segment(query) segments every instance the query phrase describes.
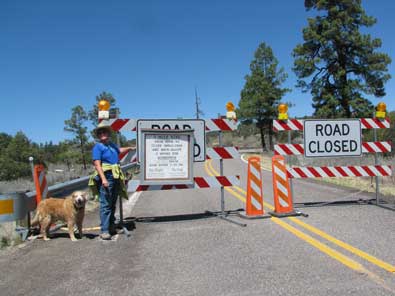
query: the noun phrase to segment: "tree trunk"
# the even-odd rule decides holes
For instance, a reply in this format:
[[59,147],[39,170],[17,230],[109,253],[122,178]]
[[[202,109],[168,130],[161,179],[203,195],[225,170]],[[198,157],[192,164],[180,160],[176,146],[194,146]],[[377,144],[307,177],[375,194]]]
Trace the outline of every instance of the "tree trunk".
[[347,118],[351,118],[351,115],[350,100],[352,100],[351,95],[349,92],[348,87],[347,70],[347,57],[344,51],[345,51],[344,47],[338,44],[336,44],[337,52],[338,53],[340,70],[343,72],[340,77],[340,93],[341,99],[340,103],[345,113],[345,117]]
[[272,151],[274,150],[273,139],[273,135],[272,122],[270,122],[269,125],[268,133],[269,135],[269,150]]
[[260,128],[259,126],[261,138],[261,143],[263,151],[267,151],[266,145],[265,143],[264,132],[264,128],[261,124]]
[[80,145],[81,150],[83,165],[85,171],[87,168],[86,160],[85,157],[84,144],[81,138]]

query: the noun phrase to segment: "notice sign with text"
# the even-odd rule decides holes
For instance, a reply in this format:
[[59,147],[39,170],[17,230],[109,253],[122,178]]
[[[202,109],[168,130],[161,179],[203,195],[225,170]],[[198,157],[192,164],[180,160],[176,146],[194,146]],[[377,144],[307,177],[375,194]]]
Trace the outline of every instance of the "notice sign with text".
[[144,160],[142,164],[144,180],[143,178],[144,184],[159,184],[163,185],[168,184],[188,184],[194,181],[192,180],[193,142],[193,132],[189,133],[161,132],[144,132],[143,130]]
[[360,120],[356,119],[344,120],[304,120],[304,149],[305,157],[328,157],[351,156],[361,156],[362,152],[361,135],[361,125]]

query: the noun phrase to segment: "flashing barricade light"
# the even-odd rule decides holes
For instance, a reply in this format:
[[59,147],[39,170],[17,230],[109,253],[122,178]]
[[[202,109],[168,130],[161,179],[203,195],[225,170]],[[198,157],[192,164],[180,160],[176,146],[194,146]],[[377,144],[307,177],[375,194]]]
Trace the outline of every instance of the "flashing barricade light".
[[235,111],[235,107],[233,103],[232,102],[228,102],[226,105],[227,112],[226,114],[226,118],[228,119],[232,119],[236,120],[237,118]]
[[376,112],[375,114],[376,118],[383,119],[385,119],[386,115],[386,104],[384,102],[380,102],[376,107]]
[[278,107],[278,119],[281,120],[288,120],[288,113],[287,115],[288,110],[288,106],[287,104],[281,103]]
[[102,119],[106,120],[109,119],[109,116],[110,102],[106,100],[100,100],[98,104],[98,108],[99,110],[98,115],[98,119]]

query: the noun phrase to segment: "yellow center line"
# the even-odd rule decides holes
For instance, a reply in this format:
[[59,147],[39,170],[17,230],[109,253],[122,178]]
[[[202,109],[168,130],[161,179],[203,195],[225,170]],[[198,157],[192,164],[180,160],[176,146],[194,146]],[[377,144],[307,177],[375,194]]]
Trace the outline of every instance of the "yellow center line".
[[344,242],[306,223],[294,217],[290,217],[289,219],[304,228],[314,233],[335,244],[352,253],[356,255],[389,272],[394,273],[395,271],[395,266],[394,266],[379,259],[363,251]]
[[272,217],[271,220],[282,227],[301,239],[320,250],[322,252],[326,254],[352,269],[359,272],[366,272],[365,268],[359,263],[331,248],[310,236],[306,234],[287,223],[278,218]]
[[[294,217],[287,218],[292,221],[307,230],[323,238],[371,263],[391,273],[395,272],[395,266],[385,262],[377,258],[330,235],[321,230],[306,223]],[[350,261],[340,261],[344,259],[343,257],[347,258],[352,261],[353,260],[324,245],[325,248],[322,247],[322,243],[303,233],[298,230],[290,225],[276,218],[272,218],[271,220],[291,232],[295,235],[309,243],[313,245],[325,253],[346,265],[349,266]],[[205,165],[206,170],[210,176],[214,175],[209,171],[211,170],[216,176],[219,173],[214,169],[212,165],[212,161],[208,161]],[[245,198],[230,188],[226,188],[228,192],[234,195],[239,199],[245,202]],[[241,188],[237,186],[231,188],[234,188],[244,195],[247,193]],[[273,206],[265,202],[264,203],[265,207],[274,210]],[[326,248],[330,249],[330,253]]]

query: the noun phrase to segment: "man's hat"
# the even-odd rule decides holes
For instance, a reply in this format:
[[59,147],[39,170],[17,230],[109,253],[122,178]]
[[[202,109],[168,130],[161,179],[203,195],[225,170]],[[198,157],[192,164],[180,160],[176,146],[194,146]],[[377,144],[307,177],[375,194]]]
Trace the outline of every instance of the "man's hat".
[[107,131],[111,134],[113,130],[112,129],[112,128],[107,121],[104,120],[100,122],[94,131],[94,133],[97,137],[98,136],[98,132],[102,130],[106,130]]

